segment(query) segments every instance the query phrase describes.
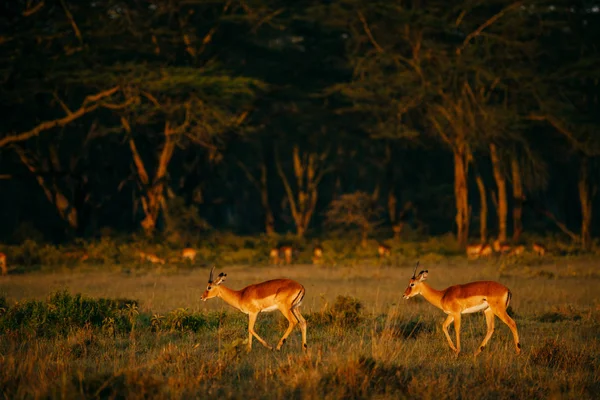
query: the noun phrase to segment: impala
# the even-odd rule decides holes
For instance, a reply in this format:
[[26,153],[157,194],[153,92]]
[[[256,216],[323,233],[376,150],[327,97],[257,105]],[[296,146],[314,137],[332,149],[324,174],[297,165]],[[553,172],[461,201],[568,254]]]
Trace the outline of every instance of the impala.
[[323,258],[323,249],[320,245],[316,245],[313,249],[313,256],[312,260],[313,264],[320,264]]
[[[498,316],[512,331],[517,354],[520,354],[521,348],[516,324],[506,311],[512,295],[509,289],[502,284],[492,281],[479,281],[458,285],[451,286],[441,291],[432,288],[424,282],[429,274],[426,269],[415,276],[418,262],[403,296],[406,300],[420,294],[433,305],[441,309],[448,315],[442,326],[445,335],[452,350],[458,355],[461,349],[460,340],[461,316],[465,314],[483,311],[486,319],[487,327],[487,334],[475,353],[475,357],[482,351],[490,339],[494,331],[494,315]],[[448,327],[453,321],[456,334],[456,347],[453,343],[448,331]]]
[[184,248],[182,251],[182,257],[184,260],[188,260],[194,263],[197,252],[195,249],[191,248],[187,247],[189,248]]
[[275,265],[279,265],[281,261],[280,255],[279,252],[279,248],[275,247],[273,249],[272,247],[269,253],[269,257],[271,261],[271,263]]
[[378,254],[380,258],[387,257],[389,257],[391,253],[391,247],[384,244],[379,244],[378,247]]
[[155,255],[156,254],[147,253],[140,251],[139,252],[139,257],[140,257],[142,261],[148,261],[152,263],[156,263],[165,264],[165,260]]
[[503,243],[501,243],[499,239],[497,239],[493,242],[493,246],[494,250],[495,251],[502,254],[507,253],[511,251],[511,246],[507,244]]
[[532,248],[534,253],[535,253],[540,256],[544,256],[547,251],[546,247],[544,245],[537,243],[533,243]]
[[291,264],[292,262],[293,248],[290,246],[284,246],[280,247],[280,253],[282,253],[285,260],[286,264]]
[[479,256],[486,257],[491,256],[493,252],[492,246],[488,244],[484,244],[479,253]]
[[483,248],[484,244],[472,244],[466,246],[466,253],[468,258],[478,258]]
[[5,254],[1,252],[0,253],[0,268],[2,272],[3,277],[4,276],[8,274],[7,263],[7,258]]
[[519,246],[516,246],[510,250],[509,255],[513,256],[517,256],[522,255],[525,251],[525,246],[521,245],[517,245]]
[[288,328],[275,349],[280,349],[295,326],[299,324],[302,336],[302,348],[307,350],[306,337],[306,322],[299,309],[305,294],[305,288],[298,282],[288,279],[275,279],[256,284],[250,285],[240,290],[233,290],[222,285],[227,275],[221,272],[215,281],[213,281],[214,266],[210,274],[207,288],[200,300],[205,301],[214,297],[219,297],[230,305],[248,315],[249,319],[248,332],[248,351],[251,350],[253,336],[263,345],[272,351],[272,347],[255,332],[254,328],[257,317],[260,312],[270,312],[278,309],[289,322]]

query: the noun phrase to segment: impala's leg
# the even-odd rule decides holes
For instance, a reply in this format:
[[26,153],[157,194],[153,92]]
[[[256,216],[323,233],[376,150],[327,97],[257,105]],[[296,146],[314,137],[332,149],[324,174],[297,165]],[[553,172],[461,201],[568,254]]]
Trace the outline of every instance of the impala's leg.
[[444,322],[442,327],[445,335],[451,348],[454,352],[457,352],[457,350],[453,343],[448,331],[448,327],[454,320],[454,316],[450,314]]
[[521,346],[519,341],[519,337],[516,324],[514,320],[507,314],[506,310],[502,309],[495,309],[494,312],[511,330],[513,334],[514,341],[515,343],[517,356],[521,351]]
[[299,309],[297,308],[293,308],[292,311],[298,320],[299,322],[302,334],[302,346],[305,351],[307,348],[307,341],[306,337],[307,325],[305,320],[301,314]]
[[280,349],[285,342],[287,337],[288,337],[291,332],[298,322],[298,321],[291,309],[284,308],[280,308],[280,310],[289,322],[289,324],[288,328],[280,340],[276,348],[277,350],[281,350]]
[[272,347],[265,341],[254,331],[254,327],[257,317],[258,313],[250,313],[249,316],[249,326],[248,328],[249,332],[249,336],[248,349],[250,352],[252,345],[252,336],[256,337],[262,345],[272,350]]
[[457,357],[460,352],[461,348],[460,339],[461,319],[461,314],[459,313],[454,316],[454,326],[456,337],[456,353]]
[[493,312],[491,308],[488,307],[484,312],[485,317],[486,319],[487,329],[487,333],[481,344],[475,354],[476,357],[484,348],[494,332],[494,319],[495,317]]

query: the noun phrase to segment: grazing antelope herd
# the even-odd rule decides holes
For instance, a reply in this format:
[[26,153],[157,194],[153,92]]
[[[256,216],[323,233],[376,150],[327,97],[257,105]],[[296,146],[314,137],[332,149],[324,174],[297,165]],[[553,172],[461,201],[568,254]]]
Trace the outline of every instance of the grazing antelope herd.
[[[512,246],[506,243],[503,243],[497,239],[490,245],[486,243],[472,244],[466,246],[466,254],[468,259],[475,259],[492,256],[495,253],[501,256],[505,255],[508,256],[520,256],[524,254],[526,250],[525,245],[518,245]],[[543,256],[546,254],[547,250],[545,246],[536,242],[532,243],[532,252],[539,256]]]

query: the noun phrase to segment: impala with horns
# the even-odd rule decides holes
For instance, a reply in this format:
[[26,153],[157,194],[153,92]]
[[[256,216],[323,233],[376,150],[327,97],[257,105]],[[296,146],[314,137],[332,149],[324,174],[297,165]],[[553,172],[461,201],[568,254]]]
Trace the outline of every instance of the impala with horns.
[[[494,331],[494,316],[498,316],[512,331],[517,354],[521,353],[521,348],[516,324],[506,311],[512,296],[510,290],[502,284],[492,281],[479,281],[458,285],[451,286],[443,290],[435,290],[425,283],[428,273],[427,269],[416,275],[418,261],[403,297],[407,299],[420,294],[433,305],[441,309],[448,315],[442,326],[445,335],[452,350],[458,355],[461,349],[460,340],[461,316],[465,314],[483,311],[486,319],[487,327],[487,333],[482,342],[475,353],[475,357],[482,351],[490,339]],[[453,321],[456,337],[456,347],[453,343],[448,331],[448,327]]]
[[305,288],[298,282],[288,279],[275,279],[256,284],[250,285],[240,290],[233,290],[222,285],[227,275],[221,272],[215,281],[213,275],[215,267],[212,267],[210,274],[207,288],[200,300],[205,301],[214,297],[219,297],[230,305],[248,315],[249,319],[248,332],[248,351],[251,351],[253,335],[262,345],[272,350],[272,347],[255,332],[254,328],[257,317],[260,312],[268,312],[279,310],[289,322],[288,328],[277,345],[276,350],[280,349],[296,325],[300,326],[302,337],[302,348],[307,350],[306,335],[306,322],[299,309],[305,294]]

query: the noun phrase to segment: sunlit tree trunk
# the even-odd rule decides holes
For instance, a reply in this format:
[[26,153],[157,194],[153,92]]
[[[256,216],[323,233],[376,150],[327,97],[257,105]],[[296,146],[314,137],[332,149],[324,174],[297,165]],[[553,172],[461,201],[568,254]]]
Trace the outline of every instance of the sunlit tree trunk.
[[296,180],[296,194],[285,173],[277,156],[275,162],[278,173],[282,180],[290,206],[292,217],[296,226],[296,233],[298,237],[304,237],[309,225],[317,203],[318,195],[318,186],[326,170],[321,167],[328,153],[319,154],[312,152],[301,153],[298,145],[293,145],[292,155],[294,176]]
[[[155,232],[157,223],[161,210],[166,214],[167,208],[165,196],[168,166],[173,156],[175,145],[175,133],[171,128],[169,122],[166,122],[164,130],[165,140],[164,144],[159,154],[159,159],[157,168],[153,178],[151,179],[131,134],[129,140],[129,145],[137,172],[140,188],[142,192],[141,201],[145,217],[140,224],[147,235],[151,235]],[[130,133],[131,129],[127,121],[123,117],[122,122],[124,127]]]
[[465,143],[457,143],[457,145],[454,149],[454,186],[456,206],[457,211],[455,219],[457,226],[457,241],[460,247],[462,248],[466,247],[468,239],[469,227],[468,187],[467,185],[468,163],[468,155]]
[[[487,198],[485,184],[478,169],[474,163],[475,177],[480,197],[480,242],[484,244],[487,240],[487,221],[488,215]],[[474,162],[473,158],[470,159],[475,163]]]
[[513,235],[512,239],[514,243],[518,242],[523,231],[522,220],[523,206],[524,198],[523,187],[520,168],[517,158],[514,155],[511,160],[511,166],[512,182],[514,203],[513,208]]
[[591,231],[592,217],[592,200],[598,187],[592,188],[592,192],[591,194],[588,181],[589,169],[589,161],[587,157],[584,157],[581,162],[579,180],[578,185],[581,208],[582,219],[581,226],[581,242],[583,250],[590,250],[592,243]]
[[497,188],[497,197],[495,198],[498,220],[498,240],[501,242],[505,242],[507,238],[507,221],[508,207],[507,202],[506,179],[503,173],[501,164],[496,145],[492,143],[489,145],[494,177]]

